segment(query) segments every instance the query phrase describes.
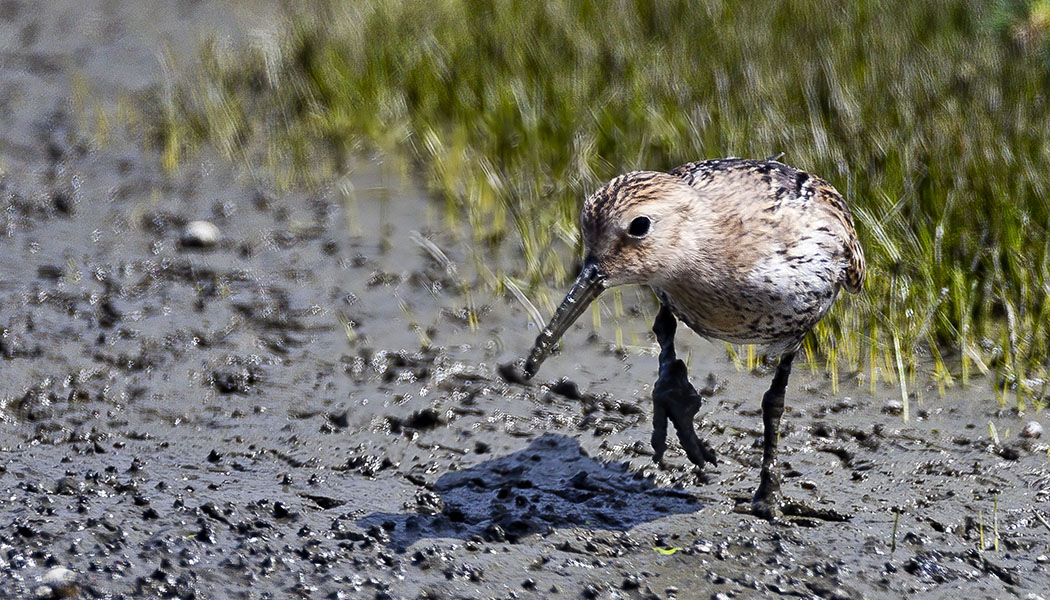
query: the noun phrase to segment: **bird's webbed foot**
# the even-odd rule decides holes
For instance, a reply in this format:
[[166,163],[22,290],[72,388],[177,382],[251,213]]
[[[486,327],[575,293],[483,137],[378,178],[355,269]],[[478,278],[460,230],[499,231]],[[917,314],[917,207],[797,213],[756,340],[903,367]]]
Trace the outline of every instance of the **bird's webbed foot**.
[[665,304],[661,308],[653,328],[661,347],[659,375],[653,389],[653,431],[651,439],[655,462],[661,463],[666,448],[667,426],[668,420],[674,425],[678,438],[690,461],[698,467],[703,467],[706,462],[717,466],[717,458],[712,448],[696,434],[694,418],[704,399],[689,381],[685,363],[675,357],[673,342],[677,322]]

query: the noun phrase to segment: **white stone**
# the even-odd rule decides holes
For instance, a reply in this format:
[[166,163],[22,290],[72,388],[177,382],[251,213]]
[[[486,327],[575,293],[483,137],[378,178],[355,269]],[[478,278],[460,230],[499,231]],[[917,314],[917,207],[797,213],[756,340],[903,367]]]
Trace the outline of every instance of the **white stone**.
[[76,573],[69,569],[62,567],[54,567],[47,572],[41,579],[41,582],[46,585],[51,585],[64,583],[72,580],[76,578]]
[[1043,432],[1043,427],[1038,421],[1030,421],[1025,425],[1020,433],[1020,436],[1030,438],[1039,438]]
[[41,583],[51,590],[51,597],[67,597],[76,593],[77,583],[77,573],[64,567],[54,567],[45,573],[41,578]]
[[891,400],[886,402],[882,409],[883,413],[894,415],[898,415],[902,414],[904,406],[902,401],[898,400]]
[[188,223],[183,230],[182,234],[181,241],[184,246],[205,248],[213,246],[218,242],[220,235],[219,227],[208,221],[199,220]]

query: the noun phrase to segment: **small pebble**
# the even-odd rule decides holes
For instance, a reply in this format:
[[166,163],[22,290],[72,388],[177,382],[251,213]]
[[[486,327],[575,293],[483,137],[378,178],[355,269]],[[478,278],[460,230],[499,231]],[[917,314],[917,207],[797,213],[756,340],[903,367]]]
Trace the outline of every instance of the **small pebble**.
[[882,409],[883,413],[894,415],[898,415],[902,414],[903,410],[903,403],[898,400],[893,400],[886,402]]
[[576,383],[567,378],[563,378],[558,382],[551,386],[551,391],[554,393],[565,397],[572,400],[579,400],[583,398]]
[[528,380],[520,366],[515,363],[505,363],[498,366],[498,372],[506,382],[516,384],[526,384]]
[[41,579],[42,586],[50,589],[50,597],[61,598],[72,596],[77,592],[77,574],[72,570],[62,567],[55,567],[46,572]]
[[287,505],[279,501],[275,501],[273,504],[273,514],[275,518],[282,519],[290,517],[292,513],[291,512]]
[[210,248],[217,244],[220,234],[218,227],[212,223],[207,221],[199,220],[188,223],[183,230],[181,237],[181,244],[186,247],[203,248]]
[[343,411],[343,412],[329,415],[329,420],[335,427],[344,428],[348,427],[349,425],[348,411]]
[[1021,437],[1032,438],[1040,438],[1043,432],[1043,427],[1038,421],[1029,421],[1023,428],[1020,434]]
[[54,208],[60,213],[68,216],[73,213],[74,203],[74,199],[68,194],[62,192],[58,192],[53,195],[52,199]]

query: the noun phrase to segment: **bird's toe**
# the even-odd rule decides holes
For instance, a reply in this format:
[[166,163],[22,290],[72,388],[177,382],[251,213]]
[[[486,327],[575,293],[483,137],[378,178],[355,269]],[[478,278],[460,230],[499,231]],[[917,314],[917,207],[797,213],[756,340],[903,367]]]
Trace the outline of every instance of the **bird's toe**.
[[762,477],[763,479],[755,493],[751,502],[752,514],[769,521],[773,521],[780,520],[783,514],[783,503],[779,484],[775,479]]
[[751,505],[752,514],[758,517],[771,522],[780,521],[783,516],[782,506],[779,497],[773,496],[765,496],[761,498],[757,496],[752,500]]
[[661,375],[654,387],[653,395],[654,407],[654,428],[652,440],[655,462],[660,462],[666,447],[667,420],[673,424],[678,438],[690,461],[701,468],[708,463],[717,466],[717,458],[713,449],[703,440],[698,437],[695,429],[694,418],[704,399],[689,381],[684,364],[681,360],[677,360],[661,367]]
[[656,401],[656,396],[654,393],[653,430],[651,437],[651,445],[654,451],[653,460],[656,464],[661,464],[667,447],[666,441],[667,433],[667,423],[668,419],[665,402]]
[[669,417],[674,424],[679,441],[685,451],[687,456],[692,463],[699,467],[703,467],[707,463],[717,466],[717,458],[712,448],[703,440],[697,436],[693,419],[694,412],[687,415],[683,414]]

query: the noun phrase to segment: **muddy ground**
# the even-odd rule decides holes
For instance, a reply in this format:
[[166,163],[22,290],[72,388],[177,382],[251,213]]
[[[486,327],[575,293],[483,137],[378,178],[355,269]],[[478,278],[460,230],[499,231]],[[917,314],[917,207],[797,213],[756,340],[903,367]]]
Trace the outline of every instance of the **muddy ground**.
[[[133,132],[100,138],[72,97],[79,79],[104,106],[163,82],[162,50],[188,64],[203,35],[241,44],[266,19],[239,3],[0,0],[0,440],[0,598],[50,597],[69,592],[85,598],[741,598],[1050,597],[1050,525],[1050,471],[1047,439],[1019,438],[1024,423],[1047,418],[1000,408],[986,381],[939,397],[930,389],[908,425],[893,412],[896,389],[886,385],[874,396],[848,377],[836,394],[826,379],[798,368],[791,382],[781,444],[787,495],[852,516],[845,523],[808,520],[771,524],[734,512],[735,499],[749,496],[757,480],[760,451],[759,399],[769,377],[735,370],[722,348],[682,331],[694,378],[710,398],[699,417],[700,431],[723,458],[718,467],[697,475],[674,445],[667,469],[654,468],[648,447],[652,354],[615,351],[617,326],[635,346],[654,347],[646,331],[653,307],[644,292],[626,291],[622,316],[606,301],[601,328],[579,323],[535,383],[524,385],[501,378],[498,366],[523,356],[537,332],[517,302],[478,291],[479,327],[470,328],[457,279],[472,280],[463,244],[439,227],[441,211],[409,180],[388,174],[377,161],[362,159],[339,189],[281,194],[207,153],[167,176]],[[202,250],[180,244],[183,227],[196,218],[210,220],[222,231],[217,247]],[[420,231],[460,266],[455,277],[411,236]],[[43,581],[55,567],[69,569],[68,584]],[[990,441],[988,422],[994,423],[1002,443]]]

